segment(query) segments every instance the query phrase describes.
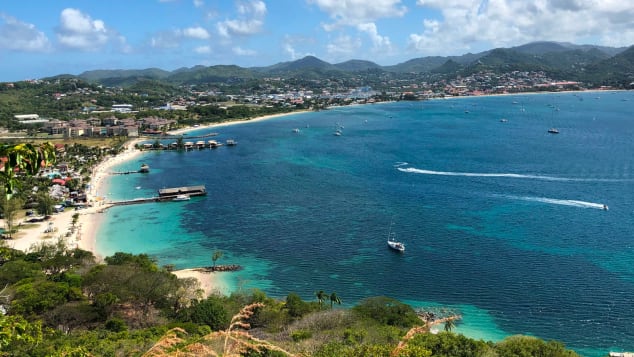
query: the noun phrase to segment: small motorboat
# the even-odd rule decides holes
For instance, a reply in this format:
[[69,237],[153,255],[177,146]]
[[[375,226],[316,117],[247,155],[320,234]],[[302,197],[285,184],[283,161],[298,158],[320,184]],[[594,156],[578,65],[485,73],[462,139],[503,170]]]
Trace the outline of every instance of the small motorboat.
[[555,128],[550,128],[548,131],[548,133],[554,134],[558,134],[559,132],[559,130]]
[[186,201],[190,200],[190,196],[185,194],[181,194],[176,196],[171,200],[176,201]]

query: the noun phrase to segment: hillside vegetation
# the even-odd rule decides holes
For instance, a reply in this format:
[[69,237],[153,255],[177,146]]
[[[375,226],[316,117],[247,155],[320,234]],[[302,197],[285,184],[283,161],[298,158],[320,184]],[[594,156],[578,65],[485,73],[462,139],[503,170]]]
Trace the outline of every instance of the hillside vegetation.
[[535,337],[513,336],[497,343],[472,339],[450,332],[455,324],[452,320],[436,326],[444,332],[430,333],[431,323],[420,318],[425,315],[398,301],[387,297],[368,297],[351,308],[340,308],[341,298],[334,293],[317,292],[314,301],[306,301],[292,291],[283,299],[273,299],[260,291],[236,292],[229,296],[214,295],[202,298],[196,279],[179,279],[170,272],[170,267],[158,267],[149,256],[117,253],[98,264],[90,252],[66,247],[63,241],[53,245],[40,245],[27,254],[7,248],[1,248],[0,281],[5,315],[0,316],[0,354],[11,356],[324,356],[541,356],[577,356],[558,342],[541,340]]

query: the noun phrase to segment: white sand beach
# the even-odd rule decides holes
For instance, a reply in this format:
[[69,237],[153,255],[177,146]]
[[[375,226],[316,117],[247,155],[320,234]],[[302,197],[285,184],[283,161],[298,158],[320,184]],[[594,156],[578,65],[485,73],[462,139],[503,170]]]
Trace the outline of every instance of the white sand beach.
[[[141,155],[142,151],[135,148],[136,144],[151,139],[143,138],[135,138],[127,141],[125,150],[116,156],[108,157],[93,169],[90,188],[87,193],[89,207],[79,210],[68,209],[63,212],[52,215],[50,219],[36,223],[30,223],[26,221],[27,217],[21,217],[15,220],[15,225],[19,227],[18,232],[14,234],[12,239],[3,241],[8,247],[28,252],[42,243],[54,244],[63,239],[69,247],[77,247],[84,250],[90,251],[101,261],[104,257],[100,255],[96,248],[97,232],[101,223],[103,212],[110,207],[104,194],[107,190],[105,178],[111,173],[111,169],[116,165],[131,160]],[[221,277],[229,272],[206,272],[194,269],[186,269],[172,272],[180,278],[192,277],[197,279],[207,296],[212,293],[229,294],[230,290]],[[269,115],[247,120],[238,120],[195,127],[191,127],[170,131],[168,135],[176,135],[199,129],[233,125],[244,123],[250,123],[299,113],[303,111]],[[73,226],[73,216],[76,212],[78,216],[77,222]],[[0,219],[0,226],[5,227],[5,221]]]
[[231,273],[227,272],[207,272],[196,269],[184,269],[171,272],[180,279],[187,278],[196,278],[200,284],[200,288],[204,291],[205,296],[209,296],[213,294],[220,295],[229,295],[231,292],[228,285],[225,284],[225,279],[223,279],[223,275]]
[[248,123],[252,123],[266,120],[276,118],[293,115],[306,112],[309,110],[298,110],[293,112],[274,114],[257,117],[252,119],[236,120],[218,123],[205,124],[194,127],[195,126],[169,131],[166,133],[169,135],[176,135],[183,134],[187,132],[197,130],[223,126],[229,126],[243,124]]
[[[77,247],[92,252],[99,258],[96,248],[96,231],[100,222],[99,215],[107,206],[104,197],[97,196],[97,192],[102,192],[105,177],[113,166],[122,162],[133,159],[141,153],[133,147],[141,140],[136,138],[126,143],[126,149],[119,155],[107,158],[94,168],[91,180],[91,189],[86,193],[89,207],[81,210],[67,209],[63,212],[52,215],[50,219],[36,223],[28,223],[25,217],[18,218],[14,224],[18,226],[18,232],[14,234],[13,239],[5,241],[8,247],[28,252],[35,246],[44,243],[55,243],[62,239],[71,247]],[[76,212],[79,216],[75,226],[73,226],[73,216]],[[0,225],[5,226],[4,220],[0,220]]]

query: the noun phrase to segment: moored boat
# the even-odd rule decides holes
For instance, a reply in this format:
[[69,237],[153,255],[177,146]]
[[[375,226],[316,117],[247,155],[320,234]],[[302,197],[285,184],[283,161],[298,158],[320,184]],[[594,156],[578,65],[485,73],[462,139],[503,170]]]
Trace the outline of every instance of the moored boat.
[[389,247],[400,252],[404,252],[405,248],[405,247],[403,243],[391,240],[388,240],[387,242]]
[[404,243],[396,241],[395,237],[395,233],[391,231],[392,225],[392,223],[388,232],[388,236],[387,243],[390,248],[399,252],[403,252],[405,251],[405,247]]
[[181,194],[176,196],[171,200],[176,201],[185,201],[190,200],[190,196],[185,194]]

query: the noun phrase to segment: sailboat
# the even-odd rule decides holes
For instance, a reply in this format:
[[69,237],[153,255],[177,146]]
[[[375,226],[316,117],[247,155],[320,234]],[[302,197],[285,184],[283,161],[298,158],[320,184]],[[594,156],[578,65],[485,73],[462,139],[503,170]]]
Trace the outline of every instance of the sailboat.
[[405,248],[404,244],[395,240],[395,234],[392,230],[392,223],[388,232],[388,237],[387,242],[388,246],[392,249],[400,252],[404,252]]
[[[553,104],[550,104],[549,107],[554,108],[551,113],[551,122],[555,122],[554,121],[555,108],[558,112],[558,108]],[[550,127],[552,128],[548,129],[548,133],[553,134],[559,134],[559,130],[555,127]]]

